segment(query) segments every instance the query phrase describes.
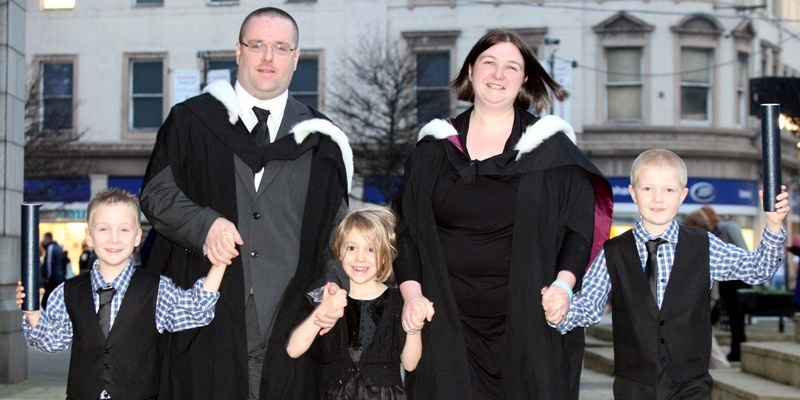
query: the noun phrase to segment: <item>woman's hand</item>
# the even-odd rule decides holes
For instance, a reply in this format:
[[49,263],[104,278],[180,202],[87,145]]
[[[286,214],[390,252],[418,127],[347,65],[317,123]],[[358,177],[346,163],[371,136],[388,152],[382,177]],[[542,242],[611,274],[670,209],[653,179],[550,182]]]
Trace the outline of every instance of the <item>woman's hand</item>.
[[433,303],[429,301],[426,297],[419,295],[421,296],[405,301],[402,316],[402,324],[406,333],[411,334],[417,334],[423,327],[426,320],[431,321],[435,312],[433,307]]
[[569,295],[565,289],[557,285],[550,285],[552,286],[542,288],[541,292],[542,296],[542,303],[547,321],[556,325],[562,322],[565,318],[569,310],[570,299]]

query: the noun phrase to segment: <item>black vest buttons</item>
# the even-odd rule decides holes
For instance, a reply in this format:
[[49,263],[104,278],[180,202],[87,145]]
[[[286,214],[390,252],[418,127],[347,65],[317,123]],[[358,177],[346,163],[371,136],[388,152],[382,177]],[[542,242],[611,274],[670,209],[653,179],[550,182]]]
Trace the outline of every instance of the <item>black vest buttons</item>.
[[253,219],[257,220],[261,218],[261,214],[258,212],[254,212],[253,215]]
[[664,326],[665,322],[664,320],[661,320],[659,323],[660,326]]
[[251,259],[252,258],[257,258],[259,255],[260,254],[256,251],[254,250],[250,252]]
[[110,369],[110,364],[106,363],[103,366],[103,368],[107,370]]
[[660,341],[661,344],[665,343],[665,339],[663,338],[661,338]]
[[109,384],[110,382],[111,381],[107,378],[103,378],[103,380],[102,380],[104,384]]

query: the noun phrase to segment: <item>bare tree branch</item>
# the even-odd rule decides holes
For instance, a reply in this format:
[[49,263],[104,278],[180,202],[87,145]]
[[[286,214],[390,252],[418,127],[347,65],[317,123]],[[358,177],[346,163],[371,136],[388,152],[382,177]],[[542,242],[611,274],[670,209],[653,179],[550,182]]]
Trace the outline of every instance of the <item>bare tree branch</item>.
[[334,75],[329,93],[332,99],[328,108],[338,122],[349,135],[354,154],[356,173],[365,178],[372,179],[388,202],[395,189],[395,179],[401,175],[403,163],[415,144],[420,125],[416,120],[415,84],[416,80],[414,58],[403,49],[399,42],[391,42],[374,35],[367,35],[367,39],[343,55],[340,68]]
[[[42,104],[41,87],[41,71],[37,68],[28,69],[37,72],[30,78],[27,86],[28,90],[28,96],[25,105],[25,136],[24,175],[26,179],[34,178],[70,178],[86,176],[90,162],[74,156],[79,146],[79,141],[86,131],[75,128],[72,122],[72,115],[59,115],[57,111],[51,111],[50,115],[45,116]],[[29,189],[25,193],[31,197],[44,198],[56,186],[68,190],[64,182],[53,179],[51,183],[42,185],[34,192]],[[64,129],[45,129],[43,122],[47,118],[54,126],[68,126]],[[73,101],[73,108],[70,112],[74,113],[76,105]]]

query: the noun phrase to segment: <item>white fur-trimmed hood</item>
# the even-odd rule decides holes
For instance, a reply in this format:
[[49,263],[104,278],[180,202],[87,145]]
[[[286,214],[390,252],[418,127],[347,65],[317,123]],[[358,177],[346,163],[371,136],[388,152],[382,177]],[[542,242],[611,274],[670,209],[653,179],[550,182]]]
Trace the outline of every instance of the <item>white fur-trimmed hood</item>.
[[[312,133],[319,133],[328,136],[337,144],[340,149],[345,168],[347,180],[347,189],[349,194],[352,186],[353,168],[353,153],[346,135],[338,126],[327,120],[319,118],[314,118],[297,123],[290,130],[297,144],[301,143]],[[232,86],[227,81],[216,81],[206,86],[203,92],[210,94],[224,105],[227,111],[229,118],[229,122],[233,125],[239,120],[241,113],[238,98]]]
[[[536,148],[545,140],[558,132],[562,132],[574,143],[576,143],[576,137],[573,128],[564,120],[556,116],[549,115],[541,118],[534,124],[527,128],[514,148],[518,152],[516,159],[518,160],[525,154],[530,152]],[[425,125],[420,131],[418,138],[419,141],[428,135],[440,140],[458,134],[454,127],[448,122],[442,119],[434,119]]]
[[297,144],[301,143],[311,134],[316,132],[328,136],[339,146],[344,164],[347,178],[347,188],[349,193],[352,186],[352,180],[354,168],[353,165],[353,153],[349,144],[349,140],[345,133],[340,128],[330,121],[322,118],[316,118],[299,122],[292,127],[291,131]]

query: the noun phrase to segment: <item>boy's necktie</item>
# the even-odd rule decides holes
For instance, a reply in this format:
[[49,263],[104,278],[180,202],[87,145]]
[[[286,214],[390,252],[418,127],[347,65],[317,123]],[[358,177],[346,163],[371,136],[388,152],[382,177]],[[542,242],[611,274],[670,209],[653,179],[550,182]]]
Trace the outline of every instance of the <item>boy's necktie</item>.
[[252,108],[259,122],[256,124],[251,132],[253,135],[258,146],[261,147],[263,146],[268,133],[267,121],[270,114],[269,110],[262,109],[255,106]]
[[107,337],[110,329],[111,311],[111,303],[116,291],[113,287],[112,288],[98,289],[99,298],[98,319],[105,338]]
[[658,274],[658,264],[657,253],[658,247],[662,244],[667,243],[666,239],[659,238],[647,241],[645,245],[648,253],[645,270],[645,274],[648,281],[653,296],[658,304],[657,288]]

